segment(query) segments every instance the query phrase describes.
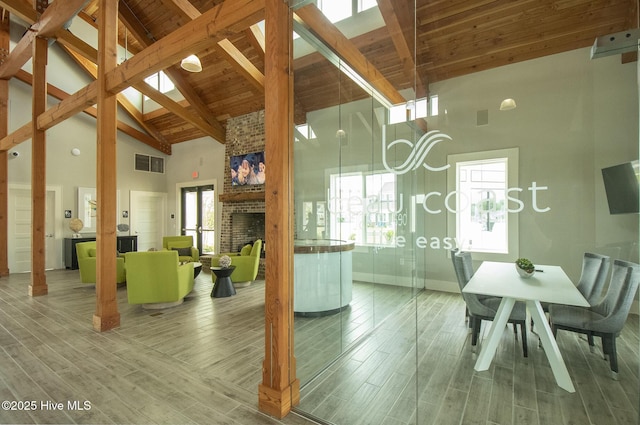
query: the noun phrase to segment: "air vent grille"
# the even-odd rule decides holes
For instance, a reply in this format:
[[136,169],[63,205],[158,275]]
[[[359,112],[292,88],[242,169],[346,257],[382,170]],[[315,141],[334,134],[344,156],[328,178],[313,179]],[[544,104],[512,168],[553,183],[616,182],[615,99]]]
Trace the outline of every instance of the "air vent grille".
[[141,171],[157,173],[164,173],[164,158],[158,157],[142,154],[135,154],[134,166],[136,171]]

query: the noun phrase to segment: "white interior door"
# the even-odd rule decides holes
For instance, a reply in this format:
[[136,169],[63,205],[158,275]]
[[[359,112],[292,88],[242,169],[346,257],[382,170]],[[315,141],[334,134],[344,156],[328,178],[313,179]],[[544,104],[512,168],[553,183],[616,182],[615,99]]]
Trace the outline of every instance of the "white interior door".
[[[8,257],[9,269],[11,273],[31,272],[31,219],[32,209],[31,190],[27,188],[9,188],[9,211],[10,215],[8,226]],[[56,194],[54,190],[47,190],[46,195],[45,228],[45,269],[53,269],[57,267],[58,252],[55,235],[55,224]]]
[[132,191],[130,193],[130,230],[132,235],[137,235],[138,239],[138,251],[146,251],[153,247],[158,250],[162,249],[162,241],[166,220],[166,205],[167,193]]

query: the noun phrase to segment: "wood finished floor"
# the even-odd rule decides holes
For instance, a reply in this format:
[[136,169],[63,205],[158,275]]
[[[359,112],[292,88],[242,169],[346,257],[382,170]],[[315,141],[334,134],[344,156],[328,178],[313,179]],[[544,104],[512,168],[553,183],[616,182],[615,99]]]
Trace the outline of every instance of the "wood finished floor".
[[[257,410],[257,386],[260,381],[263,352],[263,281],[238,290],[238,296],[222,299],[210,299],[211,276],[203,272],[197,279],[193,294],[180,306],[160,311],[148,311],[126,304],[126,287],[118,288],[121,328],[100,334],[92,330],[91,319],[95,311],[94,286],[79,283],[77,271],[47,271],[49,295],[33,298],[27,295],[29,274],[0,278],[0,400],[64,402],[65,410],[0,411],[0,423],[245,424],[305,424],[311,422],[292,414],[280,421],[262,414]],[[621,372],[619,382],[609,379],[607,364],[598,353],[590,353],[585,340],[567,332],[561,332],[558,340],[578,392],[569,394],[557,387],[543,352],[536,348],[536,336],[529,334],[530,358],[521,357],[520,344],[507,332],[489,372],[474,372],[475,360],[463,316],[464,306],[459,295],[425,291],[413,300],[407,289],[355,284],[353,303],[343,314],[318,318],[295,318],[298,377],[309,382],[318,367],[330,361],[339,351],[363,336],[364,340],[303,389],[300,409],[337,424],[636,424],[638,419],[638,317],[632,316],[618,341]],[[67,409],[67,401],[90,401],[92,410],[74,411]],[[397,305],[405,305],[371,333],[374,320],[377,324]],[[334,338],[337,330],[343,338]]]
[[[487,372],[474,372],[476,356],[471,349],[470,335],[464,320],[464,303],[458,294],[424,291],[415,299],[385,321],[361,343],[304,388],[300,409],[336,424],[383,424],[387,425],[422,424],[444,425],[451,424],[514,424],[559,425],[580,424],[607,425],[638,424],[639,390],[639,343],[638,315],[631,316],[617,341],[620,367],[619,381],[611,380],[608,362],[603,359],[599,337],[596,339],[597,351],[591,354],[584,336],[564,331],[558,333],[558,343],[577,391],[571,394],[558,387],[543,350],[537,347],[537,336],[528,332],[529,358],[523,358],[521,340],[516,341],[512,330],[505,332],[491,367]],[[341,326],[344,335],[361,326],[361,321],[346,321]],[[305,328],[296,321],[296,336]],[[307,340],[304,353],[314,349]],[[486,336],[489,327],[484,324],[482,332]]]
[[[261,363],[264,356],[264,283],[259,281],[251,287],[239,289],[236,297],[213,299],[209,296],[212,286],[210,274],[202,273],[197,277],[194,291],[182,305],[160,311],[150,311],[126,303],[126,287],[118,288],[118,302],[121,315],[121,328],[99,334],[92,329],[92,317],[95,312],[95,287],[79,283],[78,271],[55,270],[47,273],[49,295],[32,298],[27,295],[30,274],[15,274],[0,279],[0,401],[36,401],[38,409],[16,411],[0,410],[0,423],[121,424],[306,424],[311,422],[292,413],[280,421],[257,411],[257,387],[261,380]],[[68,410],[68,401],[91,402],[91,410]],[[54,411],[41,408],[41,402],[64,403],[64,409]]]

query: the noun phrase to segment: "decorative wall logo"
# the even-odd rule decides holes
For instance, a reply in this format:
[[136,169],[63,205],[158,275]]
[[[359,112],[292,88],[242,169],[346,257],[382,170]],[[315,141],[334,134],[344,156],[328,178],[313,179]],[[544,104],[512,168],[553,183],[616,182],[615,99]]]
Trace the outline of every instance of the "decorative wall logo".
[[[438,167],[433,167],[426,163],[426,158],[432,148],[444,140],[452,140],[451,137],[437,130],[432,130],[421,136],[415,145],[411,141],[404,139],[398,139],[386,145],[386,138],[385,133],[383,130],[382,149],[382,162],[387,171],[400,175],[405,174],[410,171],[418,169],[421,165],[429,171],[442,171],[449,168],[450,164]],[[387,159],[387,152],[392,148],[398,145],[407,145],[410,151],[408,156],[404,162],[400,165],[395,167],[389,165]]]

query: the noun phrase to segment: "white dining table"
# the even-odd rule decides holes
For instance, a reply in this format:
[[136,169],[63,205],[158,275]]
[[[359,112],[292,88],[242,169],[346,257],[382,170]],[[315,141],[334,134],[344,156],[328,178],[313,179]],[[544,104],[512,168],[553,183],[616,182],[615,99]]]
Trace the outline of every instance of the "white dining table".
[[536,265],[536,272],[532,277],[524,278],[517,273],[515,263],[494,262],[484,261],[464,288],[462,292],[503,297],[486,340],[483,344],[474,368],[477,371],[487,371],[490,366],[513,308],[516,301],[524,301],[538,332],[543,347],[558,385],[569,392],[576,392],[573,384],[540,302],[589,307],[589,304],[560,266],[546,265]]

